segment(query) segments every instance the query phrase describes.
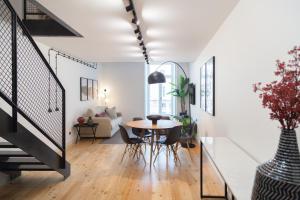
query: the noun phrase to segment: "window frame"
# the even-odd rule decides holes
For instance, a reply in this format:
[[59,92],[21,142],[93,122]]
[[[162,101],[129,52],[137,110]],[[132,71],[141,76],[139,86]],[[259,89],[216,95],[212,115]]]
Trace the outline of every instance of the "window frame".
[[[150,70],[151,66],[156,65],[159,67],[159,64],[155,63],[153,64],[145,64],[145,82],[146,82],[145,86],[146,91],[145,92],[145,112],[146,116],[150,114],[150,101],[151,103],[150,96],[150,86],[148,83],[148,77],[150,73]],[[176,97],[172,96],[171,99],[171,113],[162,113],[162,100],[163,102],[162,89],[163,89],[162,84],[159,84],[159,95],[158,97],[159,113],[155,113],[157,114],[164,115],[175,115],[177,111],[177,104]],[[170,78],[172,83],[176,83],[177,72],[175,68],[175,65],[171,63],[167,64],[170,66],[171,66],[171,75],[166,75],[166,79],[169,78]],[[163,69],[164,66],[161,66],[158,70],[158,71],[162,71],[159,69]],[[166,84],[170,84],[168,83],[166,82]]]

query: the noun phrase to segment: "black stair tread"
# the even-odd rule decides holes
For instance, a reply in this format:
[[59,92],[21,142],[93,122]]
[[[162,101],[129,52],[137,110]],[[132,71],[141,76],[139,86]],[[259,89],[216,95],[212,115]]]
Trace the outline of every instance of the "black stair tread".
[[31,157],[18,157],[20,158],[15,157],[12,157],[8,158],[4,158],[2,161],[0,157],[0,163],[4,163],[17,164],[24,164],[29,165],[31,164],[42,165],[44,164],[35,158]]
[[31,156],[25,152],[21,151],[17,150],[19,151],[0,151],[0,157],[33,157]]
[[0,148],[18,148],[18,147],[8,142],[0,142]]
[[23,164],[19,165],[11,164],[0,164],[0,169],[3,171],[55,171],[48,166],[46,165],[29,165]]

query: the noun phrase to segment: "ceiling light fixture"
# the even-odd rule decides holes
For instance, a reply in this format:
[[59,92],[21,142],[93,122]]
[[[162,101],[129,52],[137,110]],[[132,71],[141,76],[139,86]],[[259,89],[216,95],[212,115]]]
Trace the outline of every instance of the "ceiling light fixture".
[[140,33],[140,30],[138,25],[134,32],[135,34]]
[[126,6],[126,11],[129,12],[133,10],[134,10],[134,8],[132,0],[129,0],[129,4],[130,5]]
[[139,47],[140,45],[143,51],[143,55],[144,53],[146,63],[149,64],[148,56],[146,47],[145,46],[142,33],[139,24],[140,23],[139,21],[136,13],[134,3],[133,5],[133,0],[127,0],[129,1],[129,5],[125,7],[125,8],[127,12],[131,12],[132,10],[132,17],[131,23],[135,24],[136,25],[136,29],[135,27],[134,32],[139,42]]

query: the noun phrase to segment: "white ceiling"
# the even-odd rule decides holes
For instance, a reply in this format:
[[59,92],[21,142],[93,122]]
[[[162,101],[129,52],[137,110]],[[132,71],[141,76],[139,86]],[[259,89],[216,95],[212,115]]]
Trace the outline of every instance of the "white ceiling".
[[[196,59],[200,52],[205,46],[214,34],[236,4],[239,0],[133,0],[135,5],[150,61],[160,61],[171,60],[179,62],[190,62]],[[37,40],[47,45],[87,60],[101,62],[135,62],[144,61],[143,55],[135,35],[133,31],[134,27],[130,22],[132,14],[126,12],[123,0],[37,0],[43,5],[83,36],[83,38],[67,37],[36,37]]]

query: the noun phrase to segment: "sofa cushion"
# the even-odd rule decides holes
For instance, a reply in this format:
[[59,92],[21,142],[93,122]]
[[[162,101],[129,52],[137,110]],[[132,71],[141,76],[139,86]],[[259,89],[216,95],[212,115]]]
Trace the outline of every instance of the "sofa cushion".
[[97,112],[98,114],[101,113],[105,112],[105,111],[107,107],[108,106],[96,106],[94,110],[96,114]]
[[95,113],[93,109],[88,109],[86,113],[85,112],[84,117],[96,116],[95,115]]
[[95,117],[109,117],[107,113],[106,112],[102,112],[101,113],[97,113],[96,112]]
[[111,107],[113,108],[106,108],[106,110],[105,110],[107,114],[108,114],[111,119],[116,119],[117,117],[116,107]]

